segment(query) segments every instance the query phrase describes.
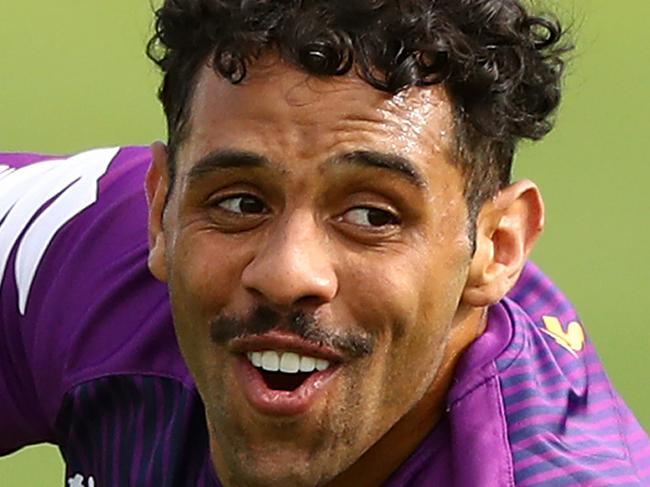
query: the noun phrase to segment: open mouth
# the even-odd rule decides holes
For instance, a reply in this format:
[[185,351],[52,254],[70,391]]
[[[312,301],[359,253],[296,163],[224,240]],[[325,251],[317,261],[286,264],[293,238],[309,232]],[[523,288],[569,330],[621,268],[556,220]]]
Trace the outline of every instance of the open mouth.
[[336,393],[338,383],[347,364],[346,356],[326,345],[316,342],[306,340],[292,333],[280,330],[273,330],[262,335],[249,336],[233,339],[229,344],[230,351],[236,359],[232,362],[235,381],[248,405],[254,410],[266,417],[297,416],[325,407],[328,402],[327,398]]
[[301,355],[293,352],[285,352],[270,350],[250,352],[246,355],[249,361],[260,373],[268,389],[279,391],[294,391],[304,384],[313,374],[327,370],[330,366],[330,362],[326,360],[305,355]]

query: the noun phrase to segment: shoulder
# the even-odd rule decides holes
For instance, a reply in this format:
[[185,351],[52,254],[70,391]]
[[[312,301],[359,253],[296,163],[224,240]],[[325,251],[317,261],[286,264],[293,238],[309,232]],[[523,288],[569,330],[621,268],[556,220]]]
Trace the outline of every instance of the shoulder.
[[[68,245],[81,242],[85,230],[107,215],[113,218],[129,215],[119,226],[123,228],[142,228],[142,223],[146,221],[146,206],[142,193],[142,180],[148,156],[142,149],[128,149],[111,148],[94,150],[67,157],[53,157],[29,154],[0,154],[0,236],[0,277],[4,276],[3,297],[9,295],[14,286],[17,311],[24,316],[27,312],[39,307],[40,297],[34,286],[36,278],[44,275],[49,264],[56,260],[56,269],[70,254]],[[93,263],[88,253],[77,252],[74,256],[79,268]],[[64,243],[68,251],[54,259],[53,251]],[[112,246],[116,252],[126,245],[137,245],[140,237],[131,242],[122,242],[120,246]],[[105,249],[99,256],[110,260],[111,249]],[[106,232],[97,232],[93,237],[106,236]],[[109,236],[117,243],[117,236]],[[122,204],[128,201],[128,209]]]
[[99,149],[67,157],[53,157],[19,154],[0,155],[0,262],[2,321],[4,336],[22,351],[13,362],[15,368],[24,368],[46,417],[50,419],[57,415],[64,393],[82,382],[105,376],[125,374],[153,374],[191,383],[176,346],[166,288],[152,277],[147,268],[147,206],[143,188],[144,176],[150,161],[149,149],[135,147]]
[[614,389],[573,305],[546,275],[533,264],[528,264],[517,285],[501,305],[512,325],[512,339],[495,361],[500,387],[517,485],[609,485],[620,482],[635,485],[650,474],[650,444],[645,434]]
[[447,409],[453,444],[462,444],[462,448],[452,453],[462,467],[454,474],[473,485],[561,486],[576,485],[642,485],[650,481],[650,441],[611,384],[573,306],[548,277],[530,262],[515,287],[507,297],[489,309],[487,329],[463,354],[456,369],[454,383],[449,393]]

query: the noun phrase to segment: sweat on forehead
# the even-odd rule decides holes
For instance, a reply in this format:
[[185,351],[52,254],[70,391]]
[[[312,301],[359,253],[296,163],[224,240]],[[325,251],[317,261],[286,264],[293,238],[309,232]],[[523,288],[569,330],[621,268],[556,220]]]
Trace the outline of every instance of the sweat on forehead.
[[[321,78],[310,75],[275,57],[272,63],[265,60],[252,67],[247,78],[241,84],[233,85],[206,67],[201,70],[189,107],[185,141],[193,154],[181,149],[183,161],[194,161],[207,151],[203,146],[211,143],[207,128],[217,126],[232,131],[231,148],[245,148],[252,143],[251,135],[258,139],[265,136],[269,145],[282,145],[285,151],[291,148],[295,153],[284,153],[288,157],[310,158],[315,157],[323,159],[336,154],[328,153],[330,138],[346,138],[351,150],[372,150],[378,147],[353,145],[369,130],[379,130],[384,134],[381,143],[383,152],[409,157],[425,158],[443,152],[450,155],[450,134],[453,129],[451,108],[445,88],[441,85],[409,89],[393,95],[373,88],[352,73],[336,78]],[[235,120],[256,118],[265,130],[252,134],[236,130]],[[423,140],[427,140],[427,154],[421,153]],[[259,147],[259,139],[253,144]]]

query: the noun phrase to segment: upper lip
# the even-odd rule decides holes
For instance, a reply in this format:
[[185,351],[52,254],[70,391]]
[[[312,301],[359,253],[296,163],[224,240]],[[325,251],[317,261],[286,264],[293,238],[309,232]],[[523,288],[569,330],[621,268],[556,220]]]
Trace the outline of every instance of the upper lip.
[[249,352],[269,350],[288,352],[293,352],[298,354],[327,360],[331,362],[344,362],[344,356],[329,346],[315,342],[307,340],[293,333],[274,330],[258,335],[252,335],[244,337],[232,339],[229,344],[229,347],[232,352],[245,354]]

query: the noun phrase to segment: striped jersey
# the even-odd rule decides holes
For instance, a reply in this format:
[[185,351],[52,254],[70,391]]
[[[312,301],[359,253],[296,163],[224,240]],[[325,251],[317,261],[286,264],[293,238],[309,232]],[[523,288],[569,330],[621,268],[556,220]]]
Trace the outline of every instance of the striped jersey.
[[[148,148],[128,147],[95,150],[72,156],[58,158],[27,154],[0,154],[0,454],[7,454],[30,444],[49,441],[58,445],[66,463],[65,485],[76,487],[131,486],[220,486],[218,473],[212,467],[203,407],[175,340],[166,286],[153,279],[147,268],[147,210],[142,181],[151,158]],[[447,397],[446,413],[420,445],[384,484],[389,487],[408,486],[637,486],[650,485],[650,440],[610,382],[572,304],[533,263],[528,263],[514,289],[500,302],[489,309],[487,330],[462,355]]]

